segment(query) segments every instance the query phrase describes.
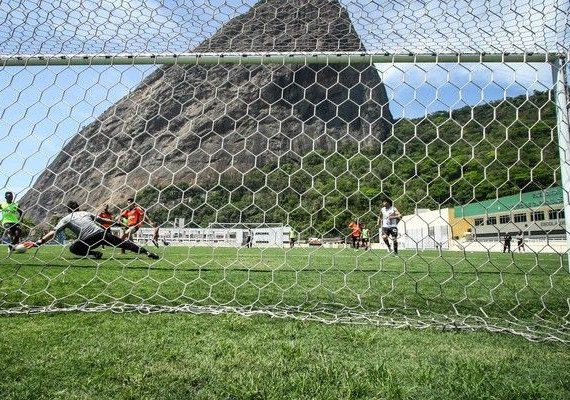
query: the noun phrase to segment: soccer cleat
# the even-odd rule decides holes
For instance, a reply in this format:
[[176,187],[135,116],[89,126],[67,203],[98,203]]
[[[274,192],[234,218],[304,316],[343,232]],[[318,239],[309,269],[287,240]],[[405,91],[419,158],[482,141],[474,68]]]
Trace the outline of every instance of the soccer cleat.
[[158,258],[159,260],[159,256],[157,254],[150,252],[147,255],[149,258],[157,260]]
[[14,250],[14,246],[12,244],[8,244],[8,254],[10,255]]

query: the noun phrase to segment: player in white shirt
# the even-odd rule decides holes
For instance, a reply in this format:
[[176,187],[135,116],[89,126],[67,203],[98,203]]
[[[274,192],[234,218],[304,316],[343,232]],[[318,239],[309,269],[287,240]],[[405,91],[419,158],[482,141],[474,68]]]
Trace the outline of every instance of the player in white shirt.
[[393,249],[393,254],[398,254],[398,244],[397,239],[398,231],[397,226],[400,220],[401,215],[397,208],[393,204],[392,200],[388,199],[383,200],[383,205],[378,218],[378,224],[382,229],[382,238],[387,247],[389,252],[392,252],[392,247],[389,239],[392,239]]

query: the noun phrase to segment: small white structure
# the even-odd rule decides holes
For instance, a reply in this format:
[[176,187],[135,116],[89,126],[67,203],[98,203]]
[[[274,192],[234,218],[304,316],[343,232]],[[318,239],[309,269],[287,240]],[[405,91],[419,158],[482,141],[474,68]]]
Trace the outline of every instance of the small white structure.
[[452,236],[452,231],[450,222],[449,209],[434,210],[422,209],[417,209],[414,214],[404,216],[398,225],[399,235],[399,248],[406,249],[424,250],[431,249],[449,249]]
[[[291,228],[280,224],[228,224],[217,223],[209,225],[207,228],[190,228],[178,226],[172,227],[160,227],[160,241],[165,241],[172,245],[241,247],[246,245],[249,230],[251,230],[252,238],[251,246],[264,247],[282,247],[289,244],[289,240]],[[134,240],[139,243],[145,243],[152,241],[154,229],[149,227],[143,227],[135,235]]]

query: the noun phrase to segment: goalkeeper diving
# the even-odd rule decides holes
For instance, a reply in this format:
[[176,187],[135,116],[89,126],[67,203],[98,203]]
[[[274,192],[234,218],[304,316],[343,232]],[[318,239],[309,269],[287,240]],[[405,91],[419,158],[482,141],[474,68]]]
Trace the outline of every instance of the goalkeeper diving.
[[149,251],[129,240],[125,240],[111,233],[111,231],[103,228],[100,224],[113,223],[114,221],[99,217],[87,211],[79,211],[79,206],[77,202],[73,201],[69,201],[66,206],[69,212],[69,214],[60,219],[52,231],[49,232],[40,239],[36,241],[27,241],[22,244],[27,248],[38,247],[48,242],[54,238],[58,232],[62,231],[67,228],[73,232],[78,238],[70,244],[69,250],[72,254],[83,257],[90,257],[99,260],[102,256],[102,252],[93,250],[103,245],[106,245],[122,249],[131,251],[138,254],[145,254],[152,259],[159,259],[158,255]]

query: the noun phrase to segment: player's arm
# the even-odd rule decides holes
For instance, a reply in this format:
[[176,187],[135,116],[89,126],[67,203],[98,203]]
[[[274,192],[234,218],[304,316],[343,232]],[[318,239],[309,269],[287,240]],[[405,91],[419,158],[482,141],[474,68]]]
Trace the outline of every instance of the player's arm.
[[105,218],[98,216],[95,217],[95,222],[99,223],[100,224],[113,224],[117,221],[111,219]]
[[27,248],[37,247],[42,245],[47,242],[48,242],[53,239],[56,235],[57,231],[56,230],[52,230],[44,235],[43,237],[36,241],[33,241],[29,240],[23,243],[23,245]]
[[144,212],[143,217],[143,222],[145,222],[145,220],[147,224],[152,227],[154,224],[154,223],[150,218],[146,212]]
[[401,214],[398,209],[394,207],[394,210],[393,217],[400,219],[401,219]]
[[40,239],[34,242],[29,240],[23,243],[24,246],[28,248],[40,246],[47,242],[48,242],[54,238],[58,232],[64,230],[69,222],[69,215],[61,219],[55,226],[52,230],[47,233]]
[[123,219],[126,218],[126,211],[123,211],[116,217],[114,223],[117,225],[124,227],[126,225],[123,223]]

